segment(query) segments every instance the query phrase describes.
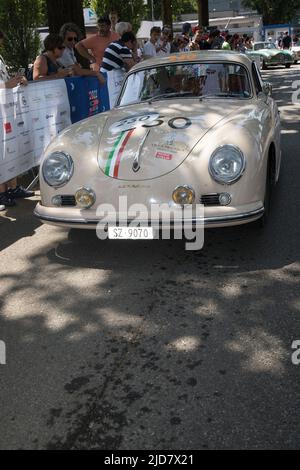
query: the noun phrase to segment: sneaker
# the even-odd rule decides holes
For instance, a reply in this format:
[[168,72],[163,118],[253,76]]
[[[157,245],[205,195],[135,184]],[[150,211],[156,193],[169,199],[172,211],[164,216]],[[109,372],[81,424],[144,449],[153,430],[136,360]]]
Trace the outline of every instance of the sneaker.
[[8,192],[4,193],[1,193],[0,196],[0,205],[3,205],[7,207],[14,207],[16,204],[15,200],[12,198]]
[[0,205],[0,212],[4,211],[6,209],[5,205]]
[[18,186],[18,187],[14,189],[10,189],[8,192],[10,197],[14,199],[21,199],[30,198],[36,195],[35,194],[35,193],[27,190],[21,186]]

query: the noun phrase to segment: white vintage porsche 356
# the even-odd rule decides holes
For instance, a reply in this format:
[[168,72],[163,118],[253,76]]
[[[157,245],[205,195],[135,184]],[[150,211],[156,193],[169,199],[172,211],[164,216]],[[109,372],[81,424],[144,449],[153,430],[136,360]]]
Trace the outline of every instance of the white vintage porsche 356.
[[[187,206],[204,205],[204,215],[201,221],[205,227],[225,227],[252,222],[265,217],[269,212],[271,189],[278,182],[281,160],[280,133],[280,118],[277,106],[271,95],[271,85],[263,81],[256,64],[243,54],[218,51],[202,51],[174,55],[147,60],[134,67],[127,75],[115,108],[110,111],[80,122],[63,131],[48,147],[42,159],[40,175],[41,201],[35,211],[36,216],[45,223],[74,228],[95,228],[100,222],[98,207],[104,203],[116,209],[116,216],[106,219],[106,225],[118,225],[119,219],[129,225],[131,221],[130,213],[118,212],[120,197],[126,197],[128,205],[141,204],[147,209],[141,225],[148,226],[151,205],[155,203],[182,210]],[[191,224],[198,222],[192,218]]]

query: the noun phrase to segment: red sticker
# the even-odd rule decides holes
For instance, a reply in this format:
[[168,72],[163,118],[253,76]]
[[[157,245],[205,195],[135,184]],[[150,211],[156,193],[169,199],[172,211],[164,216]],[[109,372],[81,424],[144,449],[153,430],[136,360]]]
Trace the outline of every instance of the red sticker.
[[171,154],[161,152],[157,152],[156,157],[157,158],[170,161],[171,160],[173,159],[173,155]]
[[4,123],[4,127],[6,134],[11,133],[12,131],[12,127],[10,122],[8,123]]

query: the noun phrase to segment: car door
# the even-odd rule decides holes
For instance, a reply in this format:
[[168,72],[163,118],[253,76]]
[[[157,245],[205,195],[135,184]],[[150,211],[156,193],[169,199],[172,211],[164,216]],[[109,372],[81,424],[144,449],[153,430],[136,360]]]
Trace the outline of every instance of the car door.
[[255,62],[253,62],[252,67],[253,78],[255,85],[256,91],[260,105],[259,107],[261,110],[262,114],[261,118],[263,127],[265,127],[263,133],[264,139],[263,137],[264,146],[268,146],[266,150],[268,150],[269,146],[272,141],[275,143],[276,150],[277,172],[277,176],[278,176],[281,163],[281,132],[280,113],[276,102],[271,95],[267,95],[264,90],[265,83],[257,66]]

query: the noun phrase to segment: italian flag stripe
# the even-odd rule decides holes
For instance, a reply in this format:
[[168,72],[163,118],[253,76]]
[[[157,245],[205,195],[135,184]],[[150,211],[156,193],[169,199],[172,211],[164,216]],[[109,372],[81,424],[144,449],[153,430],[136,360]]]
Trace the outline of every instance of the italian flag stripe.
[[110,176],[110,170],[112,166],[114,156],[117,148],[125,134],[125,132],[122,132],[116,140],[116,141],[109,155],[105,171],[106,176]]
[[131,135],[134,133],[135,129],[132,129],[132,130],[128,132],[119,149],[117,157],[114,168],[114,178],[117,178],[119,174],[119,169],[122,156],[124,151],[127,144],[130,139]]
[[106,166],[105,173],[108,176],[116,178],[118,177],[121,160],[125,149],[127,144],[135,130],[136,129],[131,130],[122,132],[117,138],[109,155]]

